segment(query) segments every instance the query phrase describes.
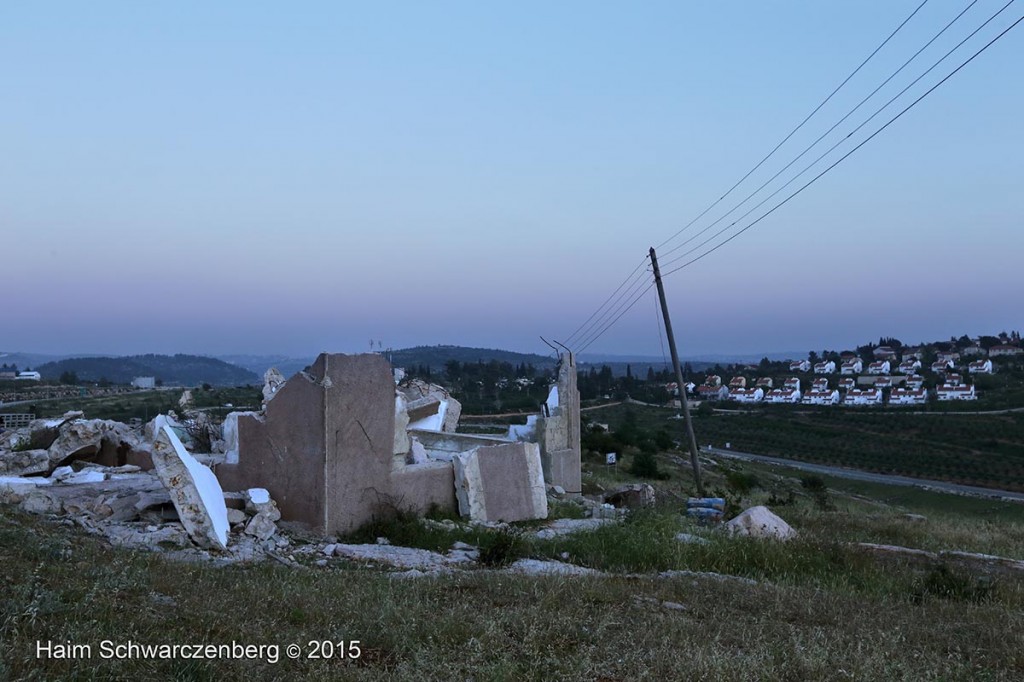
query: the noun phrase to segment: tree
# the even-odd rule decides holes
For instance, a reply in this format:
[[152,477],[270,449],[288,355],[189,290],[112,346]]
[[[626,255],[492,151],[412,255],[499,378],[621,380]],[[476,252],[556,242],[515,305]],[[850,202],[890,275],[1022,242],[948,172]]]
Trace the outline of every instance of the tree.
[[76,373],[72,371],[65,371],[60,375],[59,382],[62,384],[71,385],[75,385],[78,383],[78,379]]

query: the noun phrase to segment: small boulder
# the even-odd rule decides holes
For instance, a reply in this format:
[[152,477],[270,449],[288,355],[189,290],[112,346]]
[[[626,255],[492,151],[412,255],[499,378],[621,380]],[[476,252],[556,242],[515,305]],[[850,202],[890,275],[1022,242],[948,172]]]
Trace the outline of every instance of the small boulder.
[[767,507],[759,505],[746,510],[725,524],[725,528],[730,532],[736,535],[779,540],[785,541],[796,537],[797,532],[782,519],[770,511]]

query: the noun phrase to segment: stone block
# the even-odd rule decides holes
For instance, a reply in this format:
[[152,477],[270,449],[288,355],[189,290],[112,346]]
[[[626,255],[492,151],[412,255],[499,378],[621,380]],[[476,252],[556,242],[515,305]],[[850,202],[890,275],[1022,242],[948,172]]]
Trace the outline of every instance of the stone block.
[[509,443],[487,447],[481,447],[454,457],[455,482],[460,514],[474,521],[509,522],[547,517],[547,498],[538,445],[531,443]]

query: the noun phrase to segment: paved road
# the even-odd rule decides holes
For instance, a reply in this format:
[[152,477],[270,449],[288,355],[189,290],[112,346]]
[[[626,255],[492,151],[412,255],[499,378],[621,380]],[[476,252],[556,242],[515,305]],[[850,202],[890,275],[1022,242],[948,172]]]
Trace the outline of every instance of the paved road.
[[845,468],[814,464],[781,458],[742,452],[730,449],[703,447],[702,451],[730,458],[767,463],[810,472],[850,479],[877,483],[925,488],[958,494],[991,498],[1000,498],[1011,501],[1024,502],[1024,493],[972,486],[962,485],[947,482],[893,475],[878,474]]

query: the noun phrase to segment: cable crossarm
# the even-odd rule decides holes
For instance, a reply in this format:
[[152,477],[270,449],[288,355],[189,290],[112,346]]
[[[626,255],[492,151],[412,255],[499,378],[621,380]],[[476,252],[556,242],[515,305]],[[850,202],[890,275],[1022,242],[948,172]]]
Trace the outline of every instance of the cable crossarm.
[[923,0],[881,43],[823,100],[792,130],[765,156],[727,191],[682,228],[654,248],[659,249],[677,237],[699,220],[733,192],[740,185],[745,181],[765,163],[856,75],[924,6],[929,0]]
[[[631,282],[637,278],[637,273],[641,273],[648,260],[648,256],[646,254],[641,261],[623,281],[587,319],[574,331],[565,339],[564,343],[568,346],[572,347],[575,342],[584,337],[595,327],[600,326],[601,320],[607,314],[607,310],[599,316],[599,313],[608,306],[609,310],[623,295],[618,293]],[[620,295],[616,299],[616,294]]]
[[[869,94],[826,131],[805,148],[794,158],[732,208],[702,230],[682,242],[663,252],[662,256],[668,256],[682,248],[721,222],[768,186],[816,146],[857,111],[886,85],[890,82],[961,18],[979,0],[974,0],[962,10],[937,33]],[[873,116],[830,148],[827,153],[817,158],[815,163],[871,120]],[[789,182],[756,206],[754,210],[798,178],[807,170],[806,168]],[[730,225],[730,227],[744,218],[753,211],[749,211]],[[910,85],[911,86],[928,73],[927,71]],[[883,109],[894,100],[889,100]],[[900,94],[906,91],[910,86],[906,87]],[[667,266],[674,261],[666,261]]]
[[648,274],[645,269],[629,288],[624,291],[622,295],[622,299],[618,306],[608,312],[593,329],[577,341],[577,345],[581,346],[588,345],[605,331],[609,325],[605,324],[612,318],[617,320],[624,308],[628,309],[627,306],[631,306],[632,297],[639,291],[648,280],[647,276]]
[[[662,274],[664,278],[698,261],[717,250],[756,225],[801,193],[873,139],[960,71],[1023,21],[1023,15],[979,49],[952,71],[922,94],[868,137],[783,200],[749,224],[710,249],[677,267]],[[987,24],[1015,0],[1011,1],[985,23]]]

